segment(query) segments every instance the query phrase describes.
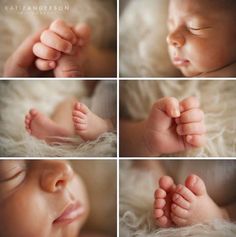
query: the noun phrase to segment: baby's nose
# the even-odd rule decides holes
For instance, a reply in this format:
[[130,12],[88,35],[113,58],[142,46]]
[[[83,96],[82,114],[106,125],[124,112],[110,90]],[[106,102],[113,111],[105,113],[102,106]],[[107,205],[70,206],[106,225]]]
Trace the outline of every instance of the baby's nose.
[[185,39],[183,35],[179,32],[177,31],[173,31],[175,32],[170,32],[167,37],[166,39],[168,44],[178,48],[182,47],[185,43]]
[[40,180],[40,184],[42,189],[47,192],[56,192],[65,188],[72,179],[74,174],[72,167],[70,166],[68,162],[64,161],[54,160],[50,160],[52,161],[43,161],[45,162],[44,167]]

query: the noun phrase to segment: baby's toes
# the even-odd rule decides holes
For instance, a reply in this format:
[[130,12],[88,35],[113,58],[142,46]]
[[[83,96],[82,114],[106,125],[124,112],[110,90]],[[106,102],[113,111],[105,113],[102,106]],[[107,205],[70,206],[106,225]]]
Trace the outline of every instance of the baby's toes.
[[181,124],[177,125],[177,126],[176,130],[178,135],[193,135],[191,134],[197,135],[201,135],[205,133],[206,131],[206,130],[205,126],[203,122],[199,122],[201,123],[193,123]]
[[163,207],[167,204],[166,203],[165,199],[161,199],[157,198],[159,199],[155,199],[154,204],[154,208],[159,209],[165,208]]
[[154,214],[153,212],[154,216],[154,219],[157,219],[163,216],[164,215],[164,211],[161,209],[154,209]]
[[88,124],[86,123],[74,123],[75,130],[78,131],[82,131],[87,129],[88,128]]
[[183,185],[182,186],[181,184],[177,186],[176,189],[176,194],[178,194],[184,199],[189,202],[190,202],[190,206],[193,201],[194,203],[195,198],[196,198],[194,194],[189,189]]
[[177,193],[175,193],[172,198],[172,201],[179,206],[185,209],[189,209],[190,207],[190,203],[179,194]]
[[195,147],[200,147],[204,145],[206,140],[205,135],[187,135],[186,138],[186,142],[192,146]]
[[182,218],[177,216],[173,213],[171,213],[171,218],[174,223],[178,226],[186,226],[187,224],[187,219]]
[[79,102],[76,102],[74,106],[74,110],[76,111],[80,111],[82,113],[86,115],[89,111],[88,107],[84,104]]
[[159,188],[155,191],[154,196],[154,198],[165,198],[167,194],[166,195],[166,191],[161,188]]
[[159,226],[164,228],[172,226],[172,222],[165,216],[163,216],[157,219],[156,220],[156,224]]
[[177,216],[181,218],[188,218],[189,216],[189,210],[187,210],[179,206],[174,203],[171,205],[171,213],[172,213]]

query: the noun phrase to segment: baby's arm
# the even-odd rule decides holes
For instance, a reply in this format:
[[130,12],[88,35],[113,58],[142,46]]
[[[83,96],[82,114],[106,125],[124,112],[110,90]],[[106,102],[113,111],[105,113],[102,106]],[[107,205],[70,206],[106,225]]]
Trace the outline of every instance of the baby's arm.
[[139,122],[135,122],[124,120],[120,120],[120,140],[121,156],[157,156],[163,154],[172,153],[182,151],[188,148],[199,147],[204,144],[204,140],[205,128],[203,118],[203,113],[199,108],[199,103],[195,97],[190,97],[179,103],[178,100],[172,97],[164,97],[155,103],[152,108],[147,119]]

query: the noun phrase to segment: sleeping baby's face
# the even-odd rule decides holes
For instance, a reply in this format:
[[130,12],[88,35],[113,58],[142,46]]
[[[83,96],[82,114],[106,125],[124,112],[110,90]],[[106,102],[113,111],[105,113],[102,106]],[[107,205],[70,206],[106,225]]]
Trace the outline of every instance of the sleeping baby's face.
[[215,0],[172,0],[170,1],[168,22],[169,34],[167,38],[170,56],[173,63],[176,67],[180,69],[185,76],[197,76],[201,74],[218,70],[235,62],[236,62],[236,29],[235,24],[236,20],[235,15],[235,2],[234,6],[230,7],[230,0]]
[[0,160],[0,236],[15,237],[76,237],[88,214],[88,200],[84,186],[81,180],[73,171],[69,164],[65,161],[51,160],[30,161],[22,160]]

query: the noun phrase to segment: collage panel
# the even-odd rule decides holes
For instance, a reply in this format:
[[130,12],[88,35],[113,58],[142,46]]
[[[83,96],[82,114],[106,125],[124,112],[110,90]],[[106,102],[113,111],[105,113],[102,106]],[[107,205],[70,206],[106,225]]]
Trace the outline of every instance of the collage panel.
[[0,160],[0,219],[1,223],[0,228],[0,237],[28,237],[32,236],[43,237],[55,236],[60,237],[99,237],[116,236],[116,218],[117,214],[116,205],[117,192],[116,187],[116,161],[108,160],[55,160]]
[[81,77],[117,77],[117,0],[100,1],[95,0],[81,0],[77,1],[71,0],[52,0],[48,1],[40,0],[26,0],[22,1],[14,0],[10,1],[2,0],[0,8],[0,30],[1,34],[0,41],[1,52],[0,61],[0,76],[5,77],[61,77],[65,78],[70,77],[76,78]]
[[234,0],[221,0],[213,1],[209,0],[201,1],[177,0],[120,0],[120,18],[119,31],[120,37],[119,41],[120,51],[120,76],[126,78],[130,77],[134,78],[141,77],[200,77],[204,78],[209,77],[236,77],[236,52],[235,39],[236,35],[235,22],[235,18],[236,4]]
[[120,166],[119,207],[120,236],[170,237],[189,236],[202,236],[206,237],[215,236],[223,236],[232,237],[236,235],[235,222],[236,193],[234,184],[236,180],[236,161],[224,159],[220,160],[180,160],[176,159],[154,160],[147,159],[139,160],[120,160]]
[[149,80],[120,80],[120,125],[119,123],[120,156],[125,157],[171,156],[188,157],[235,157],[236,153],[236,142],[235,138],[236,128],[236,80]]
[[116,116],[117,110],[117,84],[116,80],[25,80],[13,80],[7,81],[5,80],[0,82],[0,112],[1,116],[0,129],[0,156],[3,157],[107,157],[113,157],[117,155]]

